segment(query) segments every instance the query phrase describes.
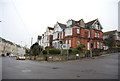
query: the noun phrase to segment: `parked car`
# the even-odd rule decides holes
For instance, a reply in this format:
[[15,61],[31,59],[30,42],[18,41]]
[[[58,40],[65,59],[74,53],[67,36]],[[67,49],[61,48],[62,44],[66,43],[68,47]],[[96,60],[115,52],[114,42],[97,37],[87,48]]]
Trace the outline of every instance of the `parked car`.
[[9,57],[16,57],[16,55],[12,54],[10,54]]
[[25,56],[21,54],[21,55],[16,56],[16,60],[25,60],[27,58]]

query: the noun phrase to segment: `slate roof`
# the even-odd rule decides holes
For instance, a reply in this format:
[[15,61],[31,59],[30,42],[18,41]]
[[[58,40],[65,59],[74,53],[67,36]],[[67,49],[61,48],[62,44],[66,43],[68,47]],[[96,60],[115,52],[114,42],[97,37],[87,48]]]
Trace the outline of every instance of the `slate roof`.
[[97,19],[93,20],[87,23],[86,24],[87,27],[91,27],[92,25]]
[[65,29],[66,27],[66,25],[61,23],[57,22],[62,29]]
[[108,31],[103,33],[103,35],[107,35],[108,34],[117,32],[117,30],[111,30],[113,31]]
[[54,30],[54,28],[50,27],[47,28],[50,30]]
[[21,46],[12,42],[5,39],[1,37],[0,37],[4,43],[5,42],[8,43],[12,45],[16,45],[17,47],[21,47]]
[[[73,21],[76,23],[74,24],[81,27],[81,23],[80,23],[82,20],[84,25],[85,23],[83,19],[78,20],[80,21]],[[79,24],[78,25],[78,23],[79,23]]]
[[13,43],[1,37],[0,38],[1,40],[12,45],[13,45]]

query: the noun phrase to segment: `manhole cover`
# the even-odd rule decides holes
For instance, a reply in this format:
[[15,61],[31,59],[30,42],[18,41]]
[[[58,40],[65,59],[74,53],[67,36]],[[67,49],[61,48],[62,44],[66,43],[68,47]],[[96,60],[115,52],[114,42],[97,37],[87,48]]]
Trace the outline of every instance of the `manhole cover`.
[[51,69],[58,69],[58,67],[54,67]]

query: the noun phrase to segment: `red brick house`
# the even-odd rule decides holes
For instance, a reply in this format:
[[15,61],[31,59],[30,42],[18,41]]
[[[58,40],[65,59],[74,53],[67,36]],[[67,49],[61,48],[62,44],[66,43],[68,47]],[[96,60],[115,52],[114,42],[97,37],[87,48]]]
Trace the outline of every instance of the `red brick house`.
[[[96,19],[87,23],[85,23],[83,19],[82,19],[78,21],[72,20],[73,19],[67,21],[67,25],[63,25],[65,26],[60,28],[62,29],[58,28],[59,29],[62,31],[59,31],[59,34],[57,34],[56,39],[53,39],[54,42],[55,41],[57,40],[58,41],[55,47],[55,43],[53,42],[53,46],[56,48],[57,46],[57,48],[61,48],[61,40],[63,44],[69,44],[69,47],[72,48],[76,48],[78,44],[83,44],[87,47],[85,49],[89,50],[90,48],[90,42],[91,40],[92,48],[95,49],[102,49],[103,47],[103,41],[102,36],[103,32],[102,31],[102,27],[98,19]],[[56,25],[54,29],[57,29]],[[54,34],[57,32],[54,32],[53,37],[54,38]]]
[[[114,39],[115,48],[116,47],[118,47],[119,46],[120,48],[120,31],[114,30],[111,31],[108,31],[103,33],[103,38],[104,40],[109,38],[110,35],[112,35]],[[106,47],[109,48],[107,46],[103,46],[106,48]]]

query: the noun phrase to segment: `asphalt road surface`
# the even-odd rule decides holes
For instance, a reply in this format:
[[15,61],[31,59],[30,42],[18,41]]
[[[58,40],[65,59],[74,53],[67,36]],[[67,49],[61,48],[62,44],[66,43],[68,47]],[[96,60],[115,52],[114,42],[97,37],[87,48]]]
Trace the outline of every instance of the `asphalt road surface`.
[[107,56],[98,58],[97,59],[93,59],[78,61],[60,62],[42,62],[27,60],[15,60],[15,58],[11,57],[3,57],[2,60],[2,79],[118,79],[118,54],[114,54],[114,55]]

